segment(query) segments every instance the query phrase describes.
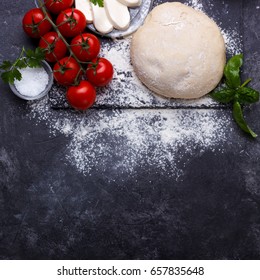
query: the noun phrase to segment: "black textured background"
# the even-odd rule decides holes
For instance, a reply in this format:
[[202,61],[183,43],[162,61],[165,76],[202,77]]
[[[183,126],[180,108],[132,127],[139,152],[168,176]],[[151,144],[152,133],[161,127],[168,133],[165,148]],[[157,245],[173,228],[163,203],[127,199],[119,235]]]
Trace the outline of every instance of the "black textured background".
[[[240,132],[234,124],[229,136],[231,144],[226,147],[224,153],[210,152],[196,155],[189,159],[184,176],[178,183],[172,179],[156,174],[156,170],[141,170],[136,178],[128,178],[123,182],[106,182],[107,174],[96,174],[90,177],[81,175],[78,171],[62,161],[63,148],[68,140],[65,136],[59,135],[50,141],[48,127],[43,124],[36,125],[26,117],[26,103],[12,95],[7,85],[0,82],[0,245],[0,259],[260,259],[260,146],[259,139],[253,141]],[[0,10],[1,31],[0,36],[0,60],[16,58],[22,45],[30,46],[34,43],[24,35],[20,24],[24,13],[34,5],[32,1],[18,1],[2,0]],[[260,0],[240,1],[226,0],[233,8],[236,3],[241,11],[239,19],[243,31],[246,62],[243,74],[254,77],[253,85],[260,89],[259,79],[260,63],[260,26],[259,17],[260,11],[255,8],[260,5]],[[260,103],[246,109],[247,119],[260,135]],[[226,109],[223,114],[230,115],[230,110]]]

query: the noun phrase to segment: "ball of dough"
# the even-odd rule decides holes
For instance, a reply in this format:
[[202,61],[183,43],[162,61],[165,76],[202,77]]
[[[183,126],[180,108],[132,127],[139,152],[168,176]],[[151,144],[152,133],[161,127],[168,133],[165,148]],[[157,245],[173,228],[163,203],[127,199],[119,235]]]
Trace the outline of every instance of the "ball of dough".
[[226,52],[224,39],[216,23],[203,13],[181,3],[176,2],[174,3],[165,3],[154,8],[147,17],[143,25],[133,36],[131,46],[131,60],[135,71],[140,80],[151,90],[156,93],[166,97],[188,99],[198,98],[212,91],[218,84],[223,76],[223,72],[226,61]]

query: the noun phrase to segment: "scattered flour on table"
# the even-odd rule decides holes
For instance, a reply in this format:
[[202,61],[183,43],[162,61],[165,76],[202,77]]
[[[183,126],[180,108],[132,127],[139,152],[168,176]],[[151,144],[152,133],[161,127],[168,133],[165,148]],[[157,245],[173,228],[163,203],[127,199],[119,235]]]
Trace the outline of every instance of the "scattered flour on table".
[[205,109],[195,110],[180,110],[167,109],[155,110],[151,109],[105,110],[91,109],[84,114],[78,113],[70,110],[64,111],[49,110],[47,97],[38,102],[31,102],[30,107],[30,116],[40,121],[45,121],[49,126],[52,135],[63,134],[70,139],[65,152],[66,161],[76,167],[81,173],[90,175],[98,173],[110,174],[110,180],[123,180],[130,176],[134,176],[138,170],[143,169],[154,171],[177,179],[184,173],[184,166],[190,157],[201,154],[206,151],[221,152],[227,143],[226,135],[230,132],[230,119],[226,118],[220,110],[209,110]]
[[[190,158],[200,155],[207,151],[220,153],[228,143],[227,136],[231,129],[231,120],[220,110],[196,109],[190,110],[180,109],[176,110],[168,109],[169,105],[168,100],[153,95],[139,82],[132,69],[129,52],[130,38],[122,40],[116,40],[112,42],[105,42],[102,47],[102,55],[111,60],[116,69],[115,77],[109,88],[99,90],[96,106],[100,109],[90,109],[85,113],[78,113],[72,110],[52,110],[47,98],[29,103],[29,117],[37,122],[44,122],[49,126],[51,135],[63,134],[69,138],[64,157],[67,162],[78,169],[81,173],[89,175],[104,172],[109,175],[111,180],[123,180],[130,176],[134,176],[138,170],[142,169],[151,170],[177,179],[182,175],[185,169],[185,165]],[[241,42],[237,30],[232,32],[225,29],[223,33],[227,44],[227,49],[233,53],[240,52]],[[195,101],[172,101],[184,107],[197,106],[207,106],[213,103],[210,98],[206,97]],[[136,109],[121,109],[101,110],[100,105],[120,107],[133,105]],[[200,0],[188,2],[200,10],[204,10]],[[147,105],[154,106],[165,109],[141,109]]]
[[191,6],[195,9],[200,10],[202,11],[203,9],[203,5],[201,1],[202,0],[190,0],[186,3]]
[[227,49],[227,53],[232,56],[243,52],[243,48],[241,35],[240,35],[238,30],[234,29],[223,29],[221,30],[225,41]]

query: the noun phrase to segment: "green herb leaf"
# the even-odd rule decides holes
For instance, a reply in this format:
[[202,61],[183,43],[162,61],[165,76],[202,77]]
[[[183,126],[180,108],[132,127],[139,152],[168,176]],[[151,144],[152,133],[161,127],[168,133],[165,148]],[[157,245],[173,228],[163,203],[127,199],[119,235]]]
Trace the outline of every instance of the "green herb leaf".
[[19,70],[15,68],[11,70],[14,78],[20,81],[22,78],[22,76]]
[[9,61],[2,61],[4,62],[0,65],[0,69],[6,70],[6,71],[10,69],[12,67],[12,63]]
[[15,64],[17,68],[21,68],[19,69],[27,67],[26,60],[24,59],[21,59],[17,60]]
[[26,57],[27,57],[29,58],[34,57],[35,52],[33,50],[29,49],[28,49],[24,52],[26,53]]
[[36,59],[31,58],[27,60],[27,65],[31,68],[36,68],[41,66],[41,63]]
[[243,55],[241,54],[239,55],[233,56],[227,63],[224,70],[224,75],[226,79],[226,81],[225,82],[228,87],[232,89],[236,89],[241,86],[240,71],[241,66],[242,68],[243,62]]
[[254,138],[258,137],[257,136],[257,134],[253,132],[249,126],[247,124],[244,118],[241,106],[239,102],[237,101],[235,101],[233,107],[233,116],[236,122],[243,131],[249,134]]
[[104,7],[104,4],[103,0],[90,0],[94,5],[98,5],[100,7]]
[[15,68],[14,68],[10,70],[2,73],[1,76],[2,80],[7,83],[13,84],[15,80],[15,79],[20,80],[21,80],[22,76],[20,72]]
[[39,67],[41,66],[41,62],[44,58],[45,57],[44,50],[38,47],[38,48],[35,49],[35,51],[28,49],[30,50],[26,50],[27,64],[28,66],[33,68],[35,67]]
[[215,100],[222,103],[228,103],[233,102],[233,115],[234,119],[241,129],[252,136],[253,138],[257,138],[257,134],[253,132],[246,122],[243,115],[241,104],[251,104],[259,101],[259,92],[246,86],[251,82],[252,79],[247,79],[241,86],[240,70],[243,64],[243,56],[242,54],[236,55],[231,58],[227,63],[225,67],[224,72],[225,82],[227,87],[219,91],[214,92],[209,95]]
[[1,75],[2,80],[6,83],[10,83],[12,84],[14,83],[14,79],[11,71],[5,71],[7,72],[3,72]]
[[0,65],[0,69],[3,70],[1,76],[2,80],[7,83],[13,84],[16,79],[21,81],[22,77],[22,76],[19,70],[17,70],[22,68],[29,67],[41,67],[42,65],[41,63],[43,59],[44,61],[45,55],[44,50],[38,47],[34,50],[29,50],[31,49],[25,50],[23,47],[19,57],[14,61],[16,62],[5,61]]
[[242,87],[238,89],[237,94],[237,102],[238,100],[240,104],[250,104],[255,103],[259,101],[259,92],[251,88],[247,87]]
[[222,103],[228,103],[234,100],[234,99],[236,92],[235,90],[227,88],[225,88],[221,90],[216,92],[211,93],[210,96],[215,100]]

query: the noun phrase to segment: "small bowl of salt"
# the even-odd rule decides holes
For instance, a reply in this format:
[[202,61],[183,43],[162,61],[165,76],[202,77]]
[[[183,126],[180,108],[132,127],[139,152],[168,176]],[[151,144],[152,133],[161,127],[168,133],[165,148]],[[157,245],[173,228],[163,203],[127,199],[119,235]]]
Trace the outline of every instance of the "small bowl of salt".
[[18,70],[22,73],[22,78],[20,81],[15,79],[14,84],[9,84],[11,89],[15,95],[25,100],[34,100],[39,99],[47,95],[52,86],[53,82],[53,75],[52,70],[50,66],[46,61],[42,61],[42,67],[33,68],[27,67]]

